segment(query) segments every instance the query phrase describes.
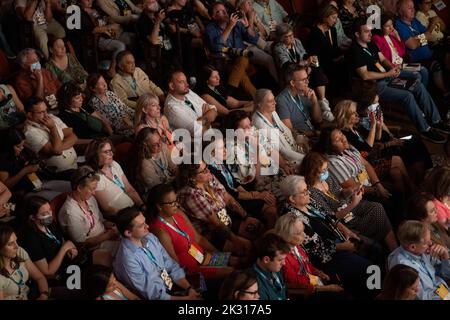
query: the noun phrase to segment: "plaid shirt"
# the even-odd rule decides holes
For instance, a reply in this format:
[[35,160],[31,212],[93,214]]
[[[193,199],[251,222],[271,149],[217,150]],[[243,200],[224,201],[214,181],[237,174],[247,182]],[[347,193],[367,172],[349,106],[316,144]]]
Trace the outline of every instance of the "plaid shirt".
[[226,191],[223,185],[212,175],[208,186],[212,195],[212,197],[208,192],[203,189],[189,186],[182,189],[179,193],[180,204],[193,219],[193,223],[201,231],[208,229],[210,215],[214,214],[226,207],[225,196]]

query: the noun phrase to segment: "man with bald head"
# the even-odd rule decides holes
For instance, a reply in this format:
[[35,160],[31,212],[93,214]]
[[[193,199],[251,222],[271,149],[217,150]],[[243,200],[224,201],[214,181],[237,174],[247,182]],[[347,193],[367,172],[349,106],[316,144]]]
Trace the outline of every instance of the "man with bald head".
[[415,17],[415,9],[413,0],[399,0],[397,3],[397,10],[398,18],[395,23],[395,28],[398,32],[401,38],[405,43],[407,52],[411,58],[411,62],[419,62],[427,68],[432,76],[435,85],[441,92],[447,103],[450,103],[450,93],[446,86],[443,75],[443,66],[435,57],[435,55],[428,42],[432,40],[432,33],[439,22],[439,20],[434,18],[430,20],[428,28],[422,25]]

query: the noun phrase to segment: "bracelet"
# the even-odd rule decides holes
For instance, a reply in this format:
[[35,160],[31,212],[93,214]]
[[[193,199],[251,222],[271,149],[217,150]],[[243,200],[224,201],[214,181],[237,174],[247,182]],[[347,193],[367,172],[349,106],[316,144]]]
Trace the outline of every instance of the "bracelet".
[[45,296],[49,297],[49,292],[48,291],[47,291],[40,292],[40,295],[47,295]]
[[379,181],[376,182],[371,185],[373,186],[377,186],[375,185],[382,183]]
[[192,286],[190,286],[184,290],[188,293],[191,288],[192,290]]

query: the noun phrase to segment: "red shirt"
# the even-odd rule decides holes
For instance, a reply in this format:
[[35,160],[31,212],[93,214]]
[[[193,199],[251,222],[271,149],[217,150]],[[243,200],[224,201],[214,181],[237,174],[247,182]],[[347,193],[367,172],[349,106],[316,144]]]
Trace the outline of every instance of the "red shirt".
[[315,287],[310,284],[310,280],[307,273],[317,275],[320,271],[314,267],[310,261],[306,253],[301,246],[297,246],[297,249],[301,257],[303,263],[301,264],[293,249],[287,256],[283,268],[283,275],[284,279],[287,284],[298,285],[306,288],[312,293]]
[[[26,104],[30,98],[36,95],[37,85],[37,81],[30,72],[23,69],[21,69],[18,73],[15,79],[14,87],[19,97],[24,104]],[[56,98],[57,92],[61,85],[57,78],[49,71],[43,67],[42,72],[44,87],[44,97],[54,94]]]
[[198,261],[188,253],[190,242],[193,243],[203,254],[204,250],[195,240],[195,234],[194,230],[186,221],[181,213],[176,213],[173,217],[177,224],[171,224],[174,228],[188,235],[190,241],[184,236],[157,218],[150,224],[150,229],[154,228],[158,228],[167,232],[171,238],[173,246],[179,262],[180,266],[185,267],[189,273],[201,272],[205,277],[206,279],[211,278],[215,275],[216,269],[212,267],[201,267]]

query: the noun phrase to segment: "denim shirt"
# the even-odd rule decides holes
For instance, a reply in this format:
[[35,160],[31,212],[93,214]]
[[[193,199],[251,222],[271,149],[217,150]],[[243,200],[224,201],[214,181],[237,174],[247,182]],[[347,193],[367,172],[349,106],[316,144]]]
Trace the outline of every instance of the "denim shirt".
[[396,265],[401,264],[409,266],[416,270],[419,274],[420,282],[417,295],[417,298],[421,300],[442,300],[435,291],[442,283],[450,292],[450,290],[445,281],[441,278],[450,279],[450,260],[443,260],[437,259],[429,255],[430,254],[415,255],[407,251],[402,247],[400,246],[389,255],[388,260],[388,268],[390,269]]
[[259,36],[251,36],[246,29],[242,23],[239,20],[230,33],[225,44],[222,38],[223,32],[224,32],[216,22],[209,23],[206,27],[206,34],[208,38],[210,47],[215,54],[220,54],[223,47],[242,49],[246,48],[244,41],[248,42],[252,44],[256,45],[259,38]]
[[155,258],[159,266],[152,262],[146,254],[143,249],[137,246],[131,241],[125,238],[122,239],[113,264],[115,274],[119,280],[131,289],[136,291],[146,299],[151,300],[168,300],[172,297],[167,293],[167,288],[161,277],[161,267],[165,269],[175,283],[185,277],[185,273],[178,263],[172,259],[163,247],[156,236],[150,233],[142,239],[143,247],[151,252]]

